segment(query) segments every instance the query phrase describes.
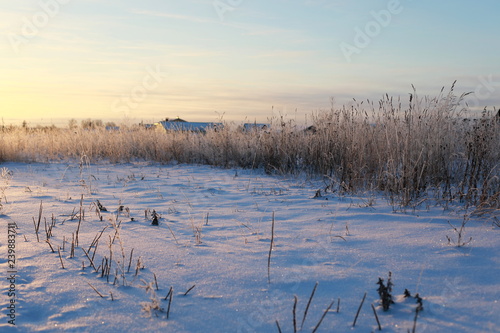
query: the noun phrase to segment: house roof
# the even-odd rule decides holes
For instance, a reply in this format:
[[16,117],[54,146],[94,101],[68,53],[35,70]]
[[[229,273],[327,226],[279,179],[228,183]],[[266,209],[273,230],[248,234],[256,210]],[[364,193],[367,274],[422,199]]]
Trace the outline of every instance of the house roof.
[[160,121],[159,123],[167,130],[171,130],[192,131],[204,131],[209,128],[213,128],[222,126],[223,125],[218,123],[204,122],[197,122],[175,121]]
[[172,120],[167,120],[170,122],[188,122],[178,117],[177,118]]

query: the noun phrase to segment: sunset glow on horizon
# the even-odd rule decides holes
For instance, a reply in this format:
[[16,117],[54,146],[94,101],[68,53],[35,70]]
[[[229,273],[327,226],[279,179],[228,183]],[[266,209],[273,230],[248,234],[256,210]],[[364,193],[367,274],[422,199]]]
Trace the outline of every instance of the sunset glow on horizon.
[[330,107],[332,96],[339,107],[354,99],[378,101],[386,93],[406,100],[414,85],[420,95],[436,96],[444,85],[447,89],[457,79],[456,93],[473,92],[468,102],[475,109],[500,108],[500,73],[497,13],[500,9],[499,1],[413,1],[409,0],[361,1],[332,0],[275,1],[215,0],[155,1],[50,0],[22,1],[0,3],[0,25],[2,38],[0,44],[0,117],[7,122],[27,121],[33,123],[63,122],[68,119],[94,118],[119,122],[124,119],[151,121],[177,116],[192,121],[213,121],[221,117],[226,120],[266,122],[270,117],[281,115],[302,121],[312,112]]

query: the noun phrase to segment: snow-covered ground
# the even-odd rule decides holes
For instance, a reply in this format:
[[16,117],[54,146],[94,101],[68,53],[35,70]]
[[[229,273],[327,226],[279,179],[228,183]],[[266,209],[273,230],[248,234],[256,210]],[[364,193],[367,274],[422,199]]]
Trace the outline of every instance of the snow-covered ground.
[[[351,196],[324,195],[314,199],[316,191],[324,185],[321,181],[270,176],[258,171],[217,169],[205,166],[144,164],[90,164],[67,163],[45,164],[4,163],[0,187],[2,197],[0,255],[2,317],[0,331],[139,332],[278,332],[277,321],[283,332],[293,332],[294,295],[297,331],[312,332],[329,306],[334,301],[316,332],[367,332],[379,330],[371,305],[374,305],[384,332],[406,332],[413,330],[417,302],[414,297],[403,298],[404,289],[423,298],[423,310],[417,315],[416,332],[500,332],[500,229],[495,218],[471,216],[466,223],[462,241],[473,240],[463,247],[455,246],[459,235],[448,223],[460,228],[466,212],[459,206],[445,208],[428,200],[415,210],[397,211],[381,195]],[[377,291],[379,276],[386,282],[390,271],[392,275],[394,303],[387,312],[382,309]],[[367,295],[354,328],[353,322],[365,291]],[[151,226],[153,209],[159,216],[159,226]],[[38,240],[35,232],[41,204],[42,208]],[[78,235],[78,244],[71,256],[71,243]],[[303,319],[311,294],[317,282],[317,288]],[[98,212],[97,199],[108,211]],[[45,241],[52,225],[50,245]],[[271,238],[274,242],[268,267]],[[109,275],[101,269],[110,264]],[[97,273],[88,259],[92,257]],[[274,238],[271,234],[274,214]],[[97,248],[91,244],[98,238]]]

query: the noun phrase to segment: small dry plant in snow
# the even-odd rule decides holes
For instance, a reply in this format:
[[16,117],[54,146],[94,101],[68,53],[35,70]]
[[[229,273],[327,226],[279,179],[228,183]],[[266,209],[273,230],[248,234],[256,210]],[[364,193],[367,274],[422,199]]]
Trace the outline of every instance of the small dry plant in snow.
[[13,175],[12,171],[9,170],[5,167],[4,167],[0,169],[0,212],[2,211],[3,207],[3,206],[2,202],[7,204],[7,198],[5,194],[5,192],[8,187]]
[[461,224],[460,228],[458,228],[453,225],[448,220],[448,222],[453,229],[456,235],[456,240],[453,240],[450,236],[446,236],[448,240],[448,244],[454,244],[458,247],[462,247],[467,245],[471,243],[472,241],[472,236],[471,238],[470,236],[468,240],[465,240],[465,235],[464,237],[465,230],[465,226],[469,220],[469,215],[465,214]]
[[146,281],[142,280],[144,285],[143,287],[150,296],[150,302],[141,302],[142,310],[146,316],[151,317],[156,316],[154,317],[166,316],[166,312],[164,308],[161,307],[161,303],[156,294],[154,287],[154,282],[147,283]]

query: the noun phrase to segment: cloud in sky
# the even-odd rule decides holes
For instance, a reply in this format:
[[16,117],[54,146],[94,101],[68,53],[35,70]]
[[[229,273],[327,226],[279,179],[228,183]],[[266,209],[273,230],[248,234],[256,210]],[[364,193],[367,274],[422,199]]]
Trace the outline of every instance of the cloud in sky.
[[[36,3],[25,0],[0,4],[0,75],[0,111],[3,118],[31,119],[75,117],[118,118],[124,115],[112,108],[118,98],[136,99],[128,116],[157,119],[174,114],[193,120],[213,120],[218,111],[230,120],[255,119],[264,122],[273,108],[306,114],[329,106],[331,96],[338,104],[347,103],[354,98],[376,100],[386,93],[407,97],[413,83],[424,94],[437,94],[442,86],[449,86],[458,78],[457,91],[476,90],[483,77],[491,77],[490,83],[477,100],[477,107],[500,106],[500,66],[497,60],[500,49],[497,40],[496,14],[500,8],[500,2],[489,0],[480,3],[465,0],[436,2],[403,0],[373,1],[283,1],[201,1],[103,1],[99,0],[73,1],[45,0]],[[162,81],[138,97],[149,68],[160,67],[166,74]],[[12,44],[13,37],[22,42],[17,49]],[[227,6],[216,9],[215,3]]]

